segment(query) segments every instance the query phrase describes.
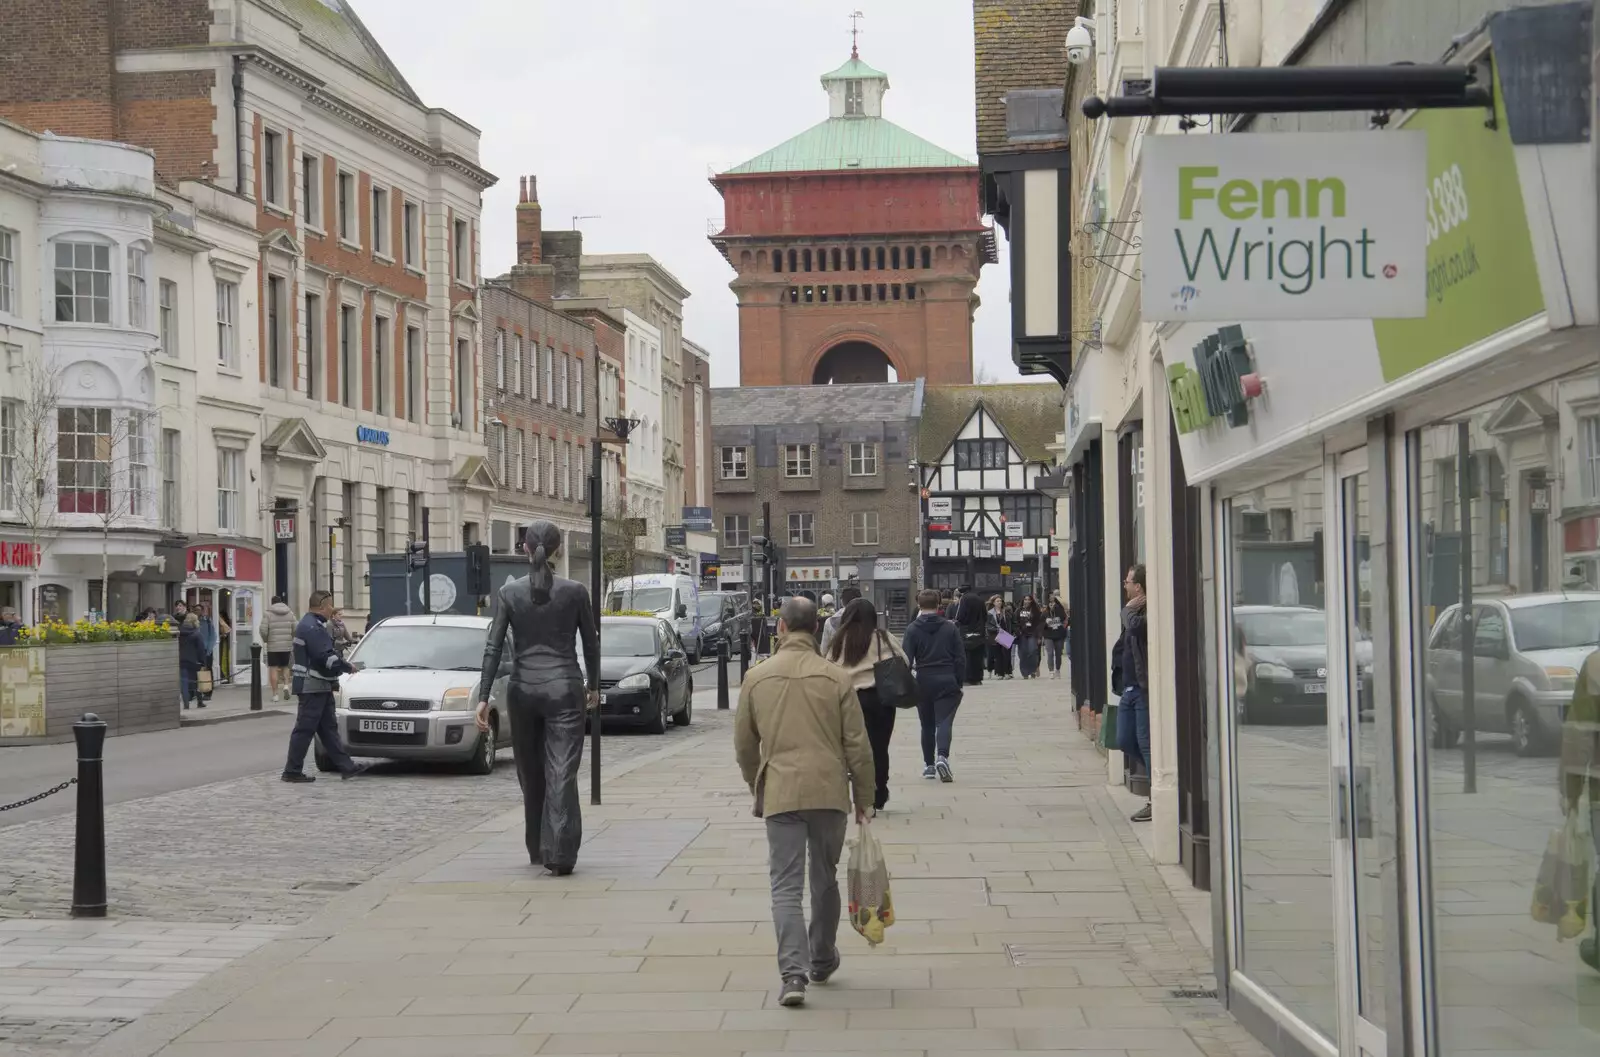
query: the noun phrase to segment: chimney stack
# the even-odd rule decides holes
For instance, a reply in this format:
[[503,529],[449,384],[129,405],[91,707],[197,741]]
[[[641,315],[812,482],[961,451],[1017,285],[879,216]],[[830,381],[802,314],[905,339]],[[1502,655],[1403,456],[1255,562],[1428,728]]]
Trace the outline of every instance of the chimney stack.
[[553,269],[553,293],[556,298],[579,298],[580,274],[583,236],[580,230],[547,231],[543,234],[542,259]]
[[520,178],[520,192],[516,212],[517,244],[517,262],[509,272],[513,291],[532,300],[547,304],[553,299],[554,269],[543,261],[542,209],[538,201],[536,175],[527,175]]

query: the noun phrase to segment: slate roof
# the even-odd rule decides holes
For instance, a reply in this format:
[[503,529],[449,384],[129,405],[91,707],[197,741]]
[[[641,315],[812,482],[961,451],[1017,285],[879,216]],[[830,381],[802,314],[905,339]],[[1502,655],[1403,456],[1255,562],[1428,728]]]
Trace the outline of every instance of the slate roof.
[[353,10],[350,0],[267,0],[301,25],[301,33],[308,40],[377,80],[411,102],[422,105],[421,100]]
[[714,426],[762,426],[819,422],[844,423],[875,422],[910,419],[916,416],[919,384],[914,382],[846,385],[814,385],[711,389],[711,420]]
[[1064,430],[1063,393],[1057,384],[1011,384],[929,387],[925,392],[919,434],[920,457],[926,462],[938,461],[980,404],[1001,427],[1023,458],[1031,462],[1052,463],[1055,455],[1049,449]]
[[1012,90],[1064,88],[1069,68],[1064,51],[1064,38],[1084,5],[1078,0],[974,0],[974,29],[977,144],[979,155],[1060,149],[1060,143],[1008,143],[1005,95]]

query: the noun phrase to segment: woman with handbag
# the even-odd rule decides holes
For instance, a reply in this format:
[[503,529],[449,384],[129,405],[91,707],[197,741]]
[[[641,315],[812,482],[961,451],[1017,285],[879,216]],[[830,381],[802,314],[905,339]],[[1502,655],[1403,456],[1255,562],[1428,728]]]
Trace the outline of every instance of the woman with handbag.
[[989,665],[991,672],[1001,679],[1012,678],[1012,651],[1015,641],[1011,617],[1007,612],[1002,598],[997,594],[991,599],[986,628],[986,638],[989,648]]
[[889,798],[889,747],[894,729],[896,708],[916,706],[916,691],[907,657],[899,644],[879,628],[876,609],[868,599],[858,597],[847,604],[840,612],[837,630],[830,641],[827,659],[841,666],[850,677],[861,707],[875,766],[875,787],[874,811],[882,811]]
[[192,701],[201,708],[206,707],[201,691],[199,676],[203,671],[209,676],[206,666],[206,646],[199,616],[189,612],[183,619],[179,632],[180,688],[183,709],[189,709]]

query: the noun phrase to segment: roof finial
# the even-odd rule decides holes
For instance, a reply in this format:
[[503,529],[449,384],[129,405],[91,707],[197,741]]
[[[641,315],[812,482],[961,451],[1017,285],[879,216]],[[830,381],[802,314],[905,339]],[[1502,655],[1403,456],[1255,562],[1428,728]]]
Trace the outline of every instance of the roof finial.
[[852,23],[852,46],[851,59],[859,59],[858,47],[859,21],[865,17],[862,11],[856,10],[849,16]]

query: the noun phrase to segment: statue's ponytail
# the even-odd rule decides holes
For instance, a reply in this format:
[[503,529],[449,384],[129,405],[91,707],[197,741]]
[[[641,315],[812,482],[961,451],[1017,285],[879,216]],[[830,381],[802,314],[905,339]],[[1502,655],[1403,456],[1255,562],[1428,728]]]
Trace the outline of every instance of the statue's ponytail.
[[532,566],[530,577],[533,598],[536,603],[543,604],[550,602],[553,574],[546,556],[545,546],[541,543],[535,547],[532,557]]
[[530,585],[534,602],[542,605],[550,602],[554,576],[550,563],[561,547],[561,534],[559,528],[549,521],[539,520],[529,525],[524,532],[523,549],[530,559]]

